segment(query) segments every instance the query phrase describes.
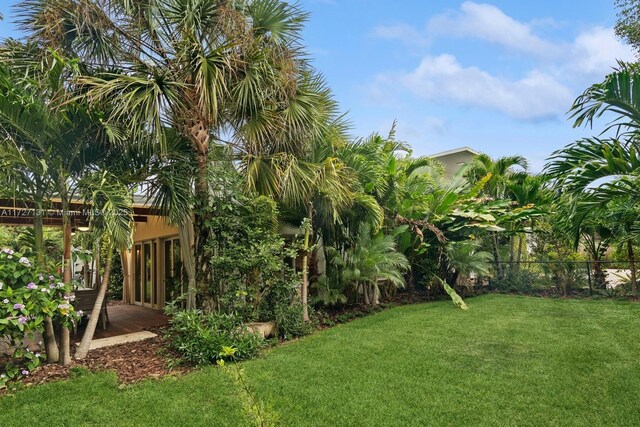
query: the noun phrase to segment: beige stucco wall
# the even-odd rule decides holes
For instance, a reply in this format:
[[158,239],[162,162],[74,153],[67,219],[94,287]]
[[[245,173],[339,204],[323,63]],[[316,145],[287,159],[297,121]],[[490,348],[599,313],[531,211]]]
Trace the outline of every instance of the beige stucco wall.
[[442,162],[445,166],[445,176],[448,178],[452,178],[461,167],[472,162],[475,156],[473,153],[466,151],[462,151],[456,153],[435,157],[438,160]]
[[149,216],[146,223],[135,223],[134,242],[139,242],[152,239],[168,237],[177,235],[179,231],[177,227],[172,226],[168,224],[165,217],[157,216]]
[[[135,225],[134,238],[134,242],[138,243],[146,241],[156,241],[158,245],[158,250],[161,251],[161,240],[170,237],[176,237],[179,232],[178,228],[168,224],[165,217],[159,216],[147,216],[147,222],[137,222]],[[132,250],[126,252],[124,257],[127,264],[126,273],[124,279],[124,288],[123,297],[125,302],[134,304],[134,290],[133,286],[134,282],[134,254]],[[158,256],[156,267],[156,276],[161,279],[164,269],[162,256]]]

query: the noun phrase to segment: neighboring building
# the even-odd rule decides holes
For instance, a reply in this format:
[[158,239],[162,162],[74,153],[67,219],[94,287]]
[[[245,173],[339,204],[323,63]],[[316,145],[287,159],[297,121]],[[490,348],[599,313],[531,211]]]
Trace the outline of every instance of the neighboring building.
[[445,177],[452,178],[459,170],[462,167],[473,162],[474,158],[480,153],[466,146],[434,154],[429,156],[430,157],[438,160],[445,165]]

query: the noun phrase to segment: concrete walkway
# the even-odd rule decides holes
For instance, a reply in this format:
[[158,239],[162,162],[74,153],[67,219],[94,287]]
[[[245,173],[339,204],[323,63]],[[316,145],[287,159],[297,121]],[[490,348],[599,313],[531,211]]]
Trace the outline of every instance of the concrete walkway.
[[158,335],[154,333],[149,331],[143,331],[121,335],[114,336],[106,338],[96,339],[92,340],[89,349],[92,350],[105,347],[128,343],[133,342],[141,341],[146,339],[153,338]]

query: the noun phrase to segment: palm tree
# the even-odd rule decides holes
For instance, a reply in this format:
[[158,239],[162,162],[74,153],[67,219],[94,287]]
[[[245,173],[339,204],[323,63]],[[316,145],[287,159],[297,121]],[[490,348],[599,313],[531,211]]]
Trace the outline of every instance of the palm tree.
[[[527,173],[515,171],[513,167],[520,167],[526,171],[528,164],[527,160],[521,156],[507,156],[494,159],[485,154],[480,154],[474,160],[467,172],[467,176],[474,181],[480,180],[484,177],[489,177],[485,185],[483,190],[485,194],[496,199],[507,199],[509,186],[515,182],[522,181]],[[500,258],[500,241],[498,232],[493,232],[492,237],[494,261],[498,275],[503,275],[502,266]]]
[[93,209],[100,211],[103,215],[93,216],[91,223],[95,237],[104,241],[107,255],[103,275],[100,281],[98,293],[83,336],[75,355],[76,359],[83,359],[87,355],[100,315],[100,311],[108,288],[114,249],[130,248],[132,244],[133,230],[133,217],[131,207],[131,198],[129,189],[114,176],[106,171],[91,174],[83,179],[83,187],[85,194],[84,201],[91,201]]
[[[318,121],[318,138],[312,141],[307,152],[297,156],[281,151],[266,155],[246,155],[241,164],[241,169],[246,179],[248,191],[271,196],[280,201],[286,209],[293,212],[293,218],[302,218],[303,236],[302,282],[300,292],[303,309],[303,319],[308,322],[309,258],[318,241],[318,236],[314,231],[320,229],[328,229],[342,222],[349,213],[350,209],[359,204],[371,209],[373,216],[377,221],[375,226],[380,227],[382,212],[376,204],[366,205],[367,199],[357,194],[357,181],[352,171],[336,156],[333,136],[341,139],[342,125],[340,118],[336,116],[333,101],[327,97],[326,104],[329,108],[329,114],[323,117],[323,121]],[[312,236],[316,242],[311,241]]]
[[475,182],[486,176],[491,176],[485,185],[483,192],[488,195],[497,199],[502,199],[507,196],[509,185],[525,178],[526,174],[521,171],[514,170],[514,167],[521,167],[525,172],[529,165],[525,157],[519,156],[506,156],[494,159],[485,154],[480,154],[474,158],[474,160],[466,172],[467,176]]
[[[549,189],[545,187],[546,179],[543,175],[527,175],[523,180],[510,183],[508,187],[508,192],[513,200],[517,203],[517,209],[537,207],[544,210],[551,202],[552,193]],[[534,232],[535,218],[533,216],[520,221],[514,222],[512,231],[518,238],[517,256],[514,256],[515,248],[515,241],[513,237],[511,238],[510,257],[511,268],[513,269],[513,262],[516,261],[515,268],[519,269],[524,245],[526,241],[527,233]]]
[[456,286],[460,275],[469,275],[473,273],[483,275],[487,275],[490,271],[492,254],[481,250],[481,242],[476,240],[469,240],[465,241],[451,242],[446,245],[445,253],[447,270],[446,268],[445,282],[450,283],[452,287]]
[[[21,70],[20,78],[13,81],[19,86],[19,97],[10,99],[10,92],[5,91],[5,97],[0,96],[2,107],[0,115],[0,125],[4,133],[4,151],[13,153],[13,157],[9,157],[17,167],[17,180],[31,164],[41,163],[42,170],[30,170],[27,174],[42,174],[34,179],[51,184],[52,189],[46,196],[59,198],[63,232],[63,282],[71,283],[71,246],[73,220],[70,214],[72,201],[80,196],[82,191],[88,193],[90,188],[98,188],[89,178],[109,163],[109,156],[115,156],[111,129],[100,122],[101,113],[73,99],[67,91],[64,83],[75,70],[74,63],[59,56],[42,54],[36,58],[40,62],[40,66],[22,66],[22,54],[29,51],[30,46],[11,43],[2,52],[2,58],[16,70]],[[128,205],[111,203],[97,206],[105,216],[112,216],[111,221],[131,221],[119,214]],[[60,362],[65,365],[71,362],[69,331],[63,326],[60,336]],[[97,182],[105,189],[107,179],[103,178]],[[53,360],[57,349],[48,347],[47,351],[51,350]],[[52,335],[47,321],[46,335]],[[92,198],[85,198],[84,202],[91,203]],[[109,175],[112,182],[116,176]]]
[[380,232],[372,236],[370,227],[364,224],[361,228],[354,246],[344,254],[343,261],[342,280],[353,285],[358,294],[362,295],[364,303],[370,305],[378,305],[380,293],[379,285],[381,281],[395,287],[405,287],[404,273],[410,268],[407,258],[396,250],[395,235],[386,235]]
[[[111,124],[126,124],[128,133],[142,143],[165,149],[169,129],[188,143],[195,161],[192,176],[195,195],[192,208],[184,214],[183,222],[189,223],[193,212],[193,257],[197,266],[195,284],[205,288],[211,273],[210,256],[204,245],[208,236],[206,212],[210,195],[207,181],[209,157],[214,144],[230,144],[238,149],[253,152],[277,140],[294,152],[313,136],[313,118],[306,115],[307,110],[294,108],[304,102],[299,91],[310,70],[299,43],[301,29],[307,15],[296,6],[277,0],[234,1],[230,0],[168,0],[148,2],[117,0],[24,0],[20,5],[22,25],[41,47],[61,50],[66,56],[80,58],[79,68],[83,75],[73,81],[81,95],[96,105],[109,104],[106,121]],[[298,104],[291,104],[297,96]]]
[[640,80],[640,70],[637,64],[619,63],[618,68],[608,75],[603,82],[592,85],[575,101],[570,111],[574,120],[574,127],[585,125],[592,126],[594,120],[606,113],[615,115],[613,120],[606,126],[601,135],[610,131],[616,131],[613,137],[603,137],[583,138],[553,153],[545,170],[548,177],[554,181],[555,186],[573,194],[575,201],[574,211],[581,222],[597,214],[602,206],[616,206],[625,205],[630,208],[618,213],[614,211],[609,214],[621,214],[623,225],[615,227],[624,235],[619,239],[628,243],[630,263],[634,261],[632,246],[632,230],[637,228],[634,211],[640,195],[640,147],[638,140],[640,129],[640,98],[637,91],[637,85]]

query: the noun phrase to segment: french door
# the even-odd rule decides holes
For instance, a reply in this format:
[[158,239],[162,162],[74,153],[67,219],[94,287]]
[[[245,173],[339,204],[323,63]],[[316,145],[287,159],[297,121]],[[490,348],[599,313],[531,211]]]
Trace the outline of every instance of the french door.
[[134,300],[135,304],[153,308],[160,308],[161,300],[161,295],[159,287],[158,272],[158,250],[156,241],[147,241],[134,244]]
[[181,277],[182,266],[180,248],[180,242],[178,238],[172,238],[170,239],[165,239],[163,243],[164,247],[164,284],[165,292],[164,299],[166,303],[174,301],[177,298],[182,295],[183,291]]

